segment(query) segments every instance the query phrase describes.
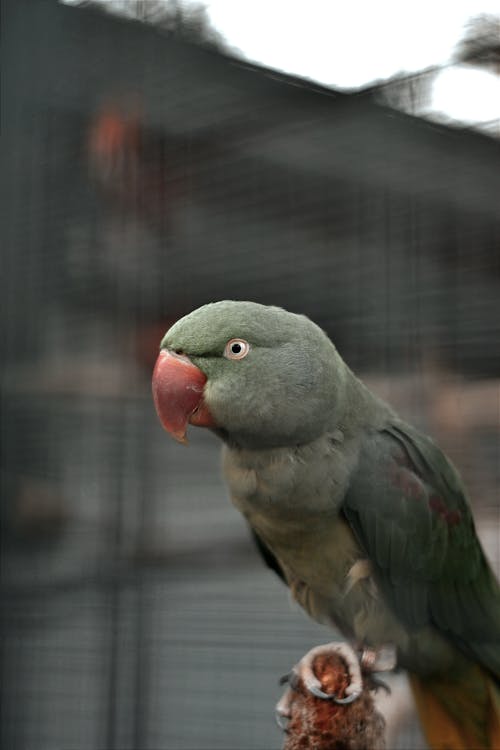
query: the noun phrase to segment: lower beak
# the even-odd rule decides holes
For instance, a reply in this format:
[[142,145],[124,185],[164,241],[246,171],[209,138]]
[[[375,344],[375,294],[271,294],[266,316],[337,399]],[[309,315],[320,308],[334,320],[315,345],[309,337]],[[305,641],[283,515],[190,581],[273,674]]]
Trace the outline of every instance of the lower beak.
[[152,383],[153,396],[156,410],[163,427],[177,440],[182,443],[187,444],[186,432],[188,423],[191,421],[202,426],[215,426],[208,410],[203,402],[203,391],[207,379],[203,372],[192,363],[188,357],[166,350],[161,350],[153,372]]

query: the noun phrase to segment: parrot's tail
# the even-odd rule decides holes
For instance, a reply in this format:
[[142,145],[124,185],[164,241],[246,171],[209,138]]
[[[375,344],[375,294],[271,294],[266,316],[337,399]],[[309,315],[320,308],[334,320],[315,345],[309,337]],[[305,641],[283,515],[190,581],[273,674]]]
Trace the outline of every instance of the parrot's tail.
[[500,750],[500,687],[488,673],[477,665],[471,665],[458,681],[451,681],[449,677],[431,678],[421,678],[411,674],[410,680],[423,730],[432,750]]

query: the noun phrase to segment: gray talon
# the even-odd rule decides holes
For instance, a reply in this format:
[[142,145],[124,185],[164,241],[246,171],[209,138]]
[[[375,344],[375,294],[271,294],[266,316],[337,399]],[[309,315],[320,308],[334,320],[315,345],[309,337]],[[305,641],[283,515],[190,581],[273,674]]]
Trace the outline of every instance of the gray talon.
[[332,696],[333,700],[336,704],[345,705],[352,703],[360,697],[361,693],[357,692],[356,692],[351,695],[347,696],[344,698],[338,698],[334,696]]
[[316,697],[317,697],[324,700],[334,700],[335,698],[334,694],[330,694],[326,693],[313,685],[307,687],[308,691]]
[[277,725],[282,732],[287,733],[289,732],[288,727],[286,722],[288,722],[288,718],[282,715],[279,711],[275,711],[275,720]]
[[373,690],[383,689],[388,695],[391,695],[392,691],[390,686],[383,680],[373,674],[368,677],[369,688]]
[[[363,681],[359,656],[348,643],[335,642],[316,647],[307,652],[288,674],[281,678],[280,684],[288,683],[289,687],[285,695],[278,704],[278,708],[286,708],[278,713],[282,716],[289,716],[293,698],[293,691],[298,691],[299,682],[303,684],[305,689],[312,695],[324,701],[330,701],[339,705],[348,705],[359,699],[363,690]],[[321,654],[334,654],[340,656],[345,664],[349,677],[349,685],[346,689],[344,698],[338,697],[333,693],[326,693],[321,688],[321,683],[314,671],[313,667],[314,659]],[[387,649],[377,652],[370,649],[364,649],[361,656],[365,670],[372,671],[377,671],[380,666],[390,666],[385,656],[393,654],[393,650]],[[381,682],[379,686],[388,687]],[[277,723],[282,727],[282,720]]]
[[346,705],[351,703],[358,699],[361,693],[357,692],[343,698],[339,698],[334,694],[329,694],[314,686],[308,686],[308,691],[316,697],[324,700],[328,700],[340,705]]
[[299,678],[295,671],[293,670],[288,673],[282,676],[279,681],[280,686],[288,683],[292,690],[296,690],[299,682]]

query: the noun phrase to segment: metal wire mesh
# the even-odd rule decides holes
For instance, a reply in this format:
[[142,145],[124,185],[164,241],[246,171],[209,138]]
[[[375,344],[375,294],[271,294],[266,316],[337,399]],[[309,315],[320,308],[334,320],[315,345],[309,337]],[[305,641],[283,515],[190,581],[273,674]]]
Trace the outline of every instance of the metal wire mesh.
[[[408,417],[439,436],[467,477],[490,556],[498,566],[498,454],[499,296],[498,227],[491,200],[495,143],[485,137],[433,128],[401,116],[384,142],[377,119],[386,115],[375,104],[290,86],[134,24],[44,1],[5,3],[4,58],[4,171],[5,245],[2,277],[4,390],[2,422],[3,747],[10,748],[202,749],[279,747],[280,738],[272,723],[272,707],[279,694],[277,679],[311,646],[331,636],[291,607],[284,589],[255,557],[244,523],[230,505],[218,471],[218,446],[210,434],[194,434],[189,452],[167,443],[154,416],[149,391],[150,370],[163,329],[180,315],[213,298],[247,298],[307,313],[330,332],[348,362]],[[423,741],[413,726],[398,738],[400,748],[417,748]],[[394,164],[394,148],[415,165],[415,176]],[[451,149],[457,160],[436,165],[431,160]]]

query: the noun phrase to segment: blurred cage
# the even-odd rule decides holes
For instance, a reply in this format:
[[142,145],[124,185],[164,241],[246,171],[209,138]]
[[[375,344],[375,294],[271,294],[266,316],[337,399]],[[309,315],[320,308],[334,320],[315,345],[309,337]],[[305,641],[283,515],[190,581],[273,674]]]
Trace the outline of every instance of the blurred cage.
[[[2,545],[3,748],[205,749],[228,748],[264,750],[281,745],[270,711],[279,694],[277,679],[305,650],[331,636],[291,607],[284,590],[253,553],[244,523],[230,506],[219,475],[217,442],[201,431],[193,434],[189,452],[164,439],[152,408],[148,381],[159,341],[167,325],[194,307],[217,298],[247,298],[307,313],[328,330],[350,365],[409,418],[438,437],[466,476],[488,554],[498,569],[500,296],[498,143],[486,136],[431,125],[380,107],[369,97],[340,94],[246,65],[147,28],[84,8],[68,8],[48,0],[3,2],[2,93],[4,248],[3,252]],[[396,740],[402,749],[424,745],[412,724]]]

